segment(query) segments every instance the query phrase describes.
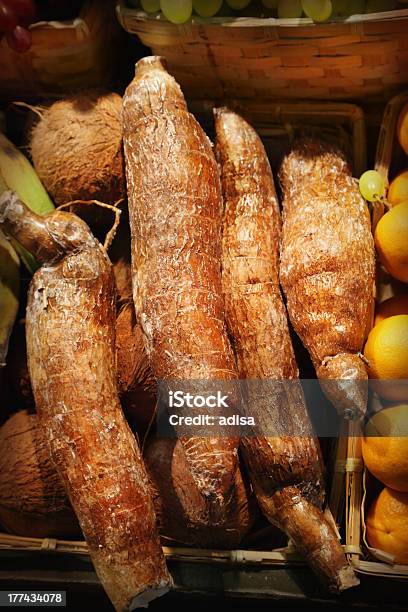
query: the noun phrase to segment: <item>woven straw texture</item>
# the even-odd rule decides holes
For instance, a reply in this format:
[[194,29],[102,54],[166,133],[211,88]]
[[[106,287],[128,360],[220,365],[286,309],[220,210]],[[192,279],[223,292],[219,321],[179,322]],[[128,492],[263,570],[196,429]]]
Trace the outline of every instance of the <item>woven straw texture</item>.
[[64,93],[69,93],[79,88],[102,87],[108,85],[112,77],[116,55],[114,41],[120,33],[120,29],[115,19],[112,0],[89,0],[84,6],[79,17],[73,20],[61,22],[56,21],[35,23],[30,26],[34,43],[27,53],[19,54],[10,49],[4,38],[0,42],[0,89],[2,98],[15,99],[23,97],[29,98],[44,97],[57,97]]
[[124,0],[120,0],[117,7],[119,21],[128,32],[135,34],[156,54],[165,56],[171,71],[188,97],[228,96],[327,99],[346,99],[389,98],[392,93],[408,83],[408,9],[353,17],[341,22],[315,24],[309,19],[214,18],[207,20],[194,17],[192,21],[181,26],[173,25],[162,18],[152,17],[140,11],[126,7]]

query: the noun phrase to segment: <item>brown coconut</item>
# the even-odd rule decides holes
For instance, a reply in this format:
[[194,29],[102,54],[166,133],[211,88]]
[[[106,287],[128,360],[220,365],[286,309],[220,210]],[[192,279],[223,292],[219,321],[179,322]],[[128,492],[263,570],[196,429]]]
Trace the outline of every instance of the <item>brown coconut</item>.
[[38,416],[24,411],[12,415],[0,429],[0,523],[9,533],[29,537],[76,538],[81,537],[80,529],[65,492],[50,458],[46,442],[38,425]]
[[236,476],[235,485],[228,503],[228,520],[225,525],[214,527],[208,512],[208,508],[193,479],[180,440],[154,437],[149,440],[144,455],[145,463],[152,485],[155,508],[161,534],[179,544],[204,548],[232,549],[237,547],[251,528],[256,517],[256,505],[238,468]]
[[17,401],[20,408],[24,408],[31,412],[35,412],[35,403],[31,385],[31,382],[28,370],[26,341],[25,332],[25,320],[19,320],[15,325],[11,339],[6,368],[7,376],[9,380]]
[[37,174],[57,206],[75,200],[98,200],[108,204],[113,204],[126,196],[126,190],[122,144],[122,120],[121,116],[122,100],[118,94],[91,91],[56,101],[44,110],[41,118],[32,129],[30,144],[32,160]]
[[131,256],[131,240],[129,219],[126,209],[121,215],[120,222],[109,250],[109,257],[112,263],[116,283],[117,293],[117,299],[118,311],[124,303],[133,302],[132,289]]
[[122,258],[113,263],[113,268],[117,291],[117,298],[119,310],[125,304],[132,303],[132,292],[131,269],[130,263]]

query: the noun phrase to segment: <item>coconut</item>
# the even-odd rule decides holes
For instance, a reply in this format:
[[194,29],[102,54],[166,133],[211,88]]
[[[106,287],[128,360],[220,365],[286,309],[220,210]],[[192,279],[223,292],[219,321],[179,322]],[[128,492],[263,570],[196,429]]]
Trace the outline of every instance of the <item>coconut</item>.
[[132,303],[132,289],[131,270],[130,263],[124,259],[122,258],[112,264],[115,278],[117,293],[117,298],[119,309],[125,304],[129,304]]
[[116,284],[118,301],[117,301],[118,311],[122,305],[133,301],[132,290],[131,252],[131,237],[129,219],[126,209],[121,215],[120,222],[109,250],[109,257],[112,263]]
[[126,196],[124,165],[122,146],[122,120],[121,116],[122,100],[118,94],[90,91],[55,102],[43,111],[40,119],[32,129],[30,141],[31,156],[36,172],[56,204],[60,205],[76,200],[98,200],[108,204],[113,204]]
[[26,340],[25,331],[25,320],[20,320],[15,324],[11,340],[6,368],[7,376],[19,407],[26,409],[30,412],[35,412],[35,403],[28,369]]
[[178,439],[154,437],[150,439],[145,450],[144,459],[152,486],[154,504],[161,535],[179,544],[204,548],[232,549],[237,547],[251,528],[256,517],[256,505],[239,469],[236,474],[235,486],[228,501],[228,522],[224,525],[214,525],[209,512],[209,507],[205,499],[200,493],[191,474],[183,447]]
[[48,448],[38,423],[38,416],[23,410],[12,415],[0,429],[0,523],[9,532],[21,536],[42,538],[46,537],[75,538],[80,537],[80,529],[58,475],[51,461]]

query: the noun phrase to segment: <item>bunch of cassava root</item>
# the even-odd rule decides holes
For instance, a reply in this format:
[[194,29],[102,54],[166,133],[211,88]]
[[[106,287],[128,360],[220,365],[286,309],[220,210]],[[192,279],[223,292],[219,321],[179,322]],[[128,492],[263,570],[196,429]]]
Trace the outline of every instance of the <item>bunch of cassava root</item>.
[[[39,514],[42,535],[56,535],[55,522],[63,515],[66,534],[75,534],[80,525],[96,570],[116,610],[124,611],[145,605],[172,587],[158,533],[180,545],[237,548],[255,523],[258,505],[265,519],[285,533],[328,588],[337,593],[359,583],[343,554],[333,520],[327,508],[321,451],[309,419],[290,336],[283,289],[292,325],[309,351],[325,393],[338,410],[351,417],[365,412],[367,373],[359,354],[371,324],[374,278],[374,250],[367,209],[358,192],[342,152],[310,137],[295,142],[281,164],[280,178],[283,196],[282,219],[270,166],[261,139],[243,117],[227,108],[215,109],[216,150],[187,108],[182,92],[160,57],[145,57],[137,63],[135,77],[124,94],[121,113],[118,97],[93,93],[88,102],[82,97],[50,106],[35,129],[31,149],[36,169],[57,202],[99,199],[105,193],[111,205],[127,189],[130,230],[129,254],[115,259],[114,266],[86,223],[74,214],[57,210],[44,218],[35,214],[11,191],[0,197],[0,228],[32,253],[40,265],[30,284],[25,320],[28,375],[22,363],[23,393],[35,415],[12,416],[0,431],[0,520],[15,533],[23,531],[25,522],[9,527],[10,509]],[[154,419],[157,381],[220,381],[235,389],[237,379],[291,381],[291,385],[271,385],[254,400],[251,384],[233,396],[241,411],[253,414],[264,429],[251,436],[180,434],[176,440],[149,435],[144,455],[124,416],[139,435],[148,436]],[[66,180],[60,174],[71,167],[60,155],[43,160],[38,134],[53,140],[71,138],[73,150],[81,150],[77,127],[89,121],[96,140],[95,126],[103,125],[103,138],[109,140],[98,176],[87,169],[87,180]],[[16,495],[10,483],[16,468],[9,449],[23,447],[22,462],[18,462],[19,484],[32,487],[33,495]],[[72,134],[66,121],[60,122],[65,107],[80,116]],[[284,422],[294,435],[268,436],[267,432]],[[46,515],[53,516],[53,530],[47,534]],[[19,375],[10,377],[19,391]],[[16,362],[11,345],[10,363]],[[356,298],[350,308],[349,292]]]

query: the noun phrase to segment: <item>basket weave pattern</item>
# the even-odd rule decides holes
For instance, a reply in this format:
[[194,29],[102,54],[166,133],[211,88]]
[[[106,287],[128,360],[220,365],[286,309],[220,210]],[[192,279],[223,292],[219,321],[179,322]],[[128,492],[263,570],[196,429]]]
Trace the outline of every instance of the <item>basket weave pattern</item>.
[[116,45],[112,43],[121,32],[116,23],[111,0],[89,0],[84,6],[79,17],[73,20],[61,22],[56,21],[35,23],[30,26],[33,42],[31,49],[23,54],[19,54],[10,49],[4,38],[0,42],[0,86],[1,96],[12,100],[22,97],[57,97],[64,93],[70,93],[76,89],[107,86],[112,76]]
[[117,11],[120,22],[127,31],[134,34],[156,54],[165,56],[171,71],[188,97],[228,96],[327,99],[365,99],[369,97],[386,97],[408,83],[408,10],[353,17],[343,22],[316,24],[307,19],[227,19],[215,18],[205,21],[195,17],[191,23],[176,26],[161,18],[149,18],[145,13],[129,8],[120,0]]

